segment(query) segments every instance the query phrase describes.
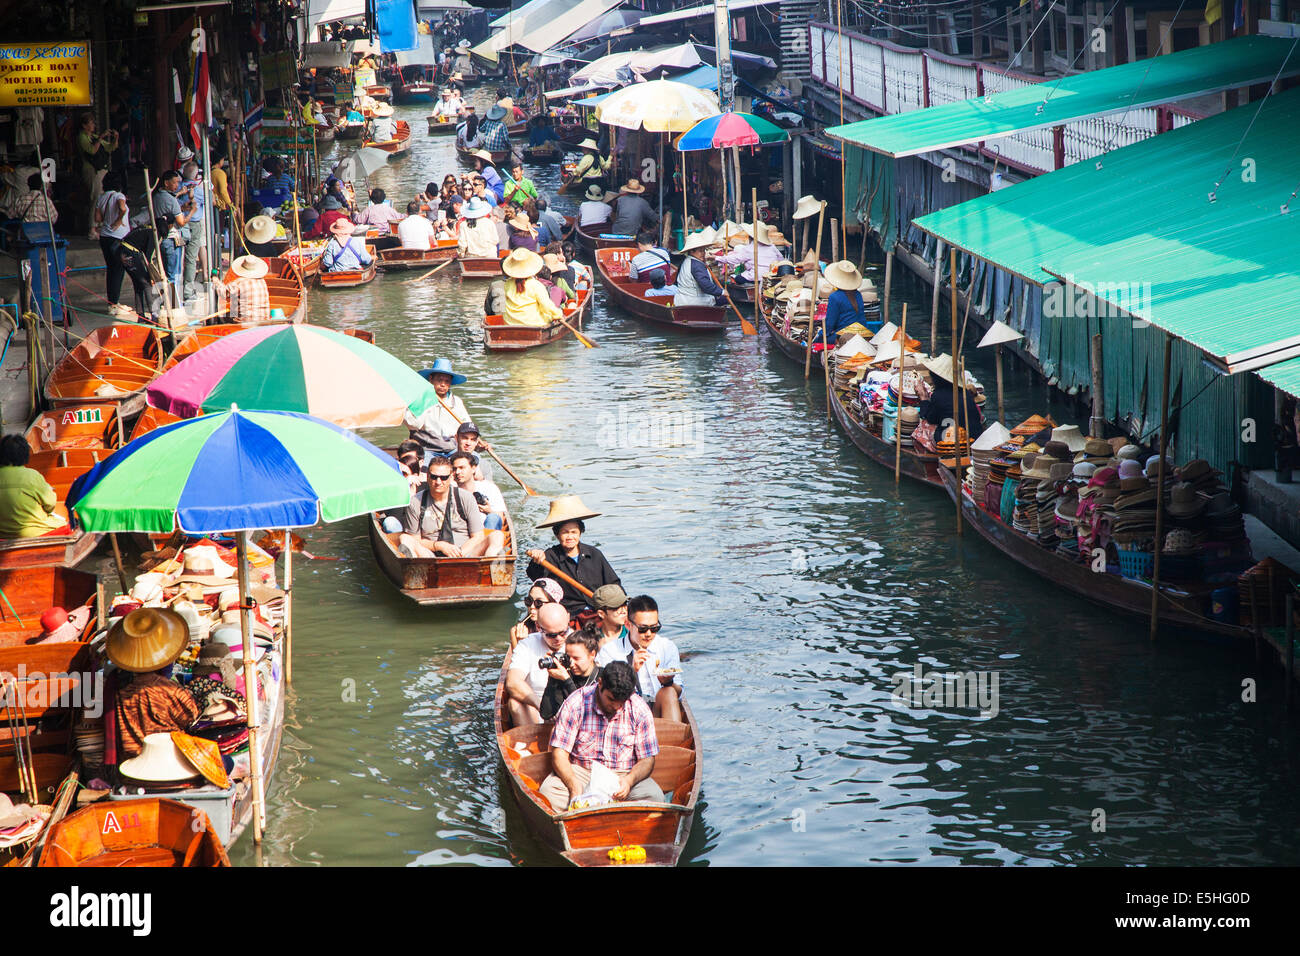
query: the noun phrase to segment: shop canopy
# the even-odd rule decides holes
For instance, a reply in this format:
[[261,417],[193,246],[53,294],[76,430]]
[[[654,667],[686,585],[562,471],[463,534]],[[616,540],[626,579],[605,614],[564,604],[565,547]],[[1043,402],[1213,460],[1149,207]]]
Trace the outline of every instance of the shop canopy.
[[[648,26],[691,19],[714,16],[715,4],[706,4],[668,13],[645,17],[640,22],[640,26]],[[761,6],[777,5],[780,0],[729,0],[728,5],[729,16],[738,11]]]
[[1300,75],[1300,55],[1291,56],[1295,43],[1289,38],[1249,36],[1048,81],[997,94],[827,128],[826,135],[896,158],[983,141],[1028,131],[1058,126],[1084,119],[1170,103],[1287,76]]
[[[676,82],[683,83],[697,89],[708,90],[716,92],[718,88],[718,75],[715,66],[702,65],[685,73],[666,78]],[[612,93],[605,93],[574,101],[571,106],[595,107],[605,100]]]
[[1300,125],[1300,88],[1187,125],[1103,155],[1098,162],[1084,161],[914,220],[919,228],[998,267],[1039,284],[1065,283],[1049,291],[1075,316],[1092,301],[1081,290],[1125,313],[1147,322],[1200,349],[1223,372],[1253,371],[1300,356],[1300,326],[1294,316],[1300,297],[1300,201],[1290,197],[1300,181],[1300,156],[1294,146]]
[[544,52],[560,44],[592,21],[601,17],[620,4],[623,0],[544,0],[534,7],[537,0],[533,0],[507,18],[502,28],[470,51],[474,56],[496,63],[499,52],[514,46],[520,46],[537,53]]
[[365,0],[308,0],[306,21],[308,41],[315,37],[316,27],[322,23],[334,22],[355,17],[362,17],[365,13]]

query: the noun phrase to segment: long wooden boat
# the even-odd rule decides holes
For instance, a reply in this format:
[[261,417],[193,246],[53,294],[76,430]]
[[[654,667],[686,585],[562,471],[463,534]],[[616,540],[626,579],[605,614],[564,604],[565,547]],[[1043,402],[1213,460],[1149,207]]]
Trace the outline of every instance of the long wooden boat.
[[100,800],[65,817],[50,827],[37,867],[103,868],[136,867],[230,867],[231,863],[206,814],[202,811],[175,800],[174,799]]
[[[759,308],[760,314],[773,342],[779,351],[797,364],[804,365],[806,358],[806,343],[784,332],[784,315],[779,320],[774,309],[768,306],[765,298]],[[812,351],[810,367],[820,369],[822,365],[822,352]],[[803,322],[806,328],[806,317]]]
[[392,98],[392,89],[390,85],[386,83],[369,84],[365,88],[365,94],[373,99],[385,102],[391,102]]
[[[627,277],[628,265],[638,250],[634,247],[598,249],[595,256],[599,280],[614,304],[640,318],[681,329],[707,331],[720,331],[727,327],[728,309],[717,306],[674,306],[670,297],[647,298],[644,293],[651,288],[648,282],[632,282]],[[675,269],[670,279],[675,279]]]
[[279,258],[284,259],[299,270],[304,279],[310,279],[319,273],[321,267],[324,249],[324,242],[317,245],[302,246],[286,249]]
[[410,143],[411,132],[409,124],[403,120],[397,120],[394,125],[394,138],[380,142],[368,140],[364,142],[364,147],[372,147],[383,151],[389,154],[389,159],[400,158],[408,152]]
[[537,165],[548,165],[560,162],[564,155],[563,145],[553,141],[535,146],[526,146],[521,149],[521,154],[525,162]]
[[332,272],[322,270],[317,277],[321,288],[332,289],[349,288],[367,284],[375,278],[377,270],[378,254],[374,246],[367,244],[366,249],[371,258],[371,263],[367,266],[360,270],[355,270]]
[[549,344],[572,332],[572,327],[581,330],[582,320],[588,310],[591,299],[591,289],[584,287],[576,290],[578,298],[577,304],[564,310],[564,322],[557,320],[546,326],[538,327],[507,325],[502,315],[485,314],[483,319],[485,348],[490,351],[520,351]]
[[[601,230],[605,224],[598,224],[584,227],[580,225],[575,226],[575,241],[580,249],[594,256],[597,250],[602,249],[629,248],[633,246],[636,237],[629,235],[606,234]],[[633,255],[637,250],[633,249]]]
[[428,130],[428,135],[445,135],[454,134],[461,120],[459,117],[453,117],[441,119],[435,114],[427,116]]
[[136,414],[145,404],[144,389],[161,371],[162,360],[158,329],[136,324],[114,324],[93,330],[55,366],[45,382],[44,393],[51,404],[58,406],[79,403],[117,402],[122,417]]
[[397,550],[398,535],[383,531],[380,518],[372,513],[369,532],[372,549],[383,573],[403,595],[423,606],[470,606],[510,600],[514,595],[514,576],[516,557],[512,523],[507,515],[506,528],[506,550],[500,556],[475,558],[407,558]]
[[463,278],[495,278],[503,275],[501,263],[508,253],[500,253],[495,261],[490,258],[466,257],[458,257],[458,263]]
[[344,122],[335,128],[335,136],[337,140],[353,140],[364,139],[367,129],[367,124],[365,120],[358,122]]
[[[1093,571],[1091,564],[1080,563],[1038,544],[1037,540],[1017,532],[988,511],[978,506],[960,484],[950,468],[941,468],[939,474],[942,485],[953,501],[960,492],[962,516],[988,543],[1029,570],[1073,593],[1110,609],[1150,620],[1152,590],[1149,583],[1113,574]],[[1197,591],[1188,591],[1166,585],[1161,587],[1159,618],[1161,624],[1172,628],[1231,638],[1248,639],[1252,636],[1249,628],[1214,621],[1205,614],[1213,587],[1208,585]]]
[[[829,399],[836,419],[850,439],[865,455],[892,472],[895,465],[896,449],[894,444],[883,439],[878,431],[859,421],[847,408],[844,395],[832,386]],[[938,457],[923,453],[903,446],[899,460],[900,474],[936,488],[941,487],[941,471]]]
[[[269,272],[265,279],[268,289],[270,310],[279,309],[283,314],[282,318],[269,317],[265,320],[251,321],[241,318],[237,324],[247,326],[286,323],[301,323],[306,317],[306,298],[304,286],[298,282],[296,267],[290,259],[276,256],[268,259]],[[230,283],[237,277],[228,269],[223,281]],[[228,309],[221,311],[220,316],[228,322],[229,316]]]
[[[460,161],[472,166],[477,158],[475,154],[479,148],[470,148],[457,140],[456,146],[457,154]],[[495,150],[490,152],[495,167],[510,160],[512,154],[510,150]]]
[[689,837],[702,784],[703,763],[699,729],[687,700],[681,700],[683,722],[654,720],[659,749],[651,776],[668,798],[668,803],[620,802],[592,808],[556,813],[539,789],[551,771],[550,737],[552,722],[513,727],[506,703],[505,684],[511,657],[509,651],[502,666],[494,697],[494,727],[499,757],[529,828],[570,863],[580,866],[614,866],[608,851],[620,845],[639,845],[646,850],[645,865],[676,866]]
[[379,263],[385,271],[425,268],[455,258],[458,254],[459,247],[458,240],[437,240],[431,248],[426,250],[397,248],[383,250],[378,253]]

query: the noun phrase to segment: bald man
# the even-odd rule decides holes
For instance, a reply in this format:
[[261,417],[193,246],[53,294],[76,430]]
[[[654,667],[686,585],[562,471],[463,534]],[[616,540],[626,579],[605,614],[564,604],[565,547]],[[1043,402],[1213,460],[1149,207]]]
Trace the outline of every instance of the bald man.
[[552,677],[562,681],[567,675],[567,671],[556,665],[563,662],[556,657],[564,653],[566,639],[571,630],[569,613],[561,603],[543,605],[537,612],[538,630],[519,642],[513,650],[506,683],[508,705],[514,727],[542,723],[540,708],[548,680]]

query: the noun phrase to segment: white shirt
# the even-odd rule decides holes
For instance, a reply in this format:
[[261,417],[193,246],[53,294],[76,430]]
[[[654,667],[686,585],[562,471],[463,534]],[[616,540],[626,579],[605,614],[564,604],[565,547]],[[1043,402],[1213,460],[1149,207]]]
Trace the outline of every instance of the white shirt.
[[[648,657],[636,676],[639,690],[643,697],[652,700],[663,686],[655,672],[662,669],[680,668],[681,664],[678,648],[670,639],[657,635],[647,647]],[[603,646],[598,653],[596,662],[603,667],[617,660],[627,662],[634,651],[629,634]],[[683,674],[678,673],[673,676],[673,683],[684,694]]]
[[498,256],[499,244],[499,236],[495,225],[488,215],[474,220],[466,220],[461,229],[459,240],[459,246],[462,256],[473,258],[494,258]]
[[454,446],[454,437],[460,423],[473,420],[457,395],[449,394],[448,398],[443,398],[439,403],[429,408],[417,418],[408,410],[404,415],[403,423],[409,430],[422,429],[450,441]]
[[436,108],[436,115],[443,117],[456,117],[464,107],[464,104],[460,97],[453,96],[447,99],[439,101]]
[[100,234],[112,238],[121,239],[126,237],[131,230],[129,223],[129,213],[122,217],[121,225],[115,228],[111,225],[116,222],[119,214],[118,203],[126,198],[121,192],[113,191],[107,191],[102,194],[96,205],[100,211],[103,221],[100,227]]
[[472,489],[468,489],[471,495],[476,492],[482,493],[488,500],[486,505],[494,512],[504,514],[507,510],[503,495],[499,487],[491,480],[475,480]]
[[372,134],[373,138],[372,142],[386,142],[392,140],[394,136],[395,127],[392,119],[387,117],[379,117],[374,120]]
[[409,215],[404,219],[398,222],[397,229],[403,249],[427,250],[432,248],[432,243],[435,237],[435,230],[432,223],[422,215]]
[[563,645],[558,652],[546,645],[540,632],[534,632],[519,642],[512,655],[509,673],[522,672],[528,684],[539,698],[544,692],[549,678],[548,672],[537,667],[538,661],[543,658],[552,656],[563,651]]
[[603,202],[587,200],[579,206],[579,225],[586,226],[608,221],[613,214],[610,206]]

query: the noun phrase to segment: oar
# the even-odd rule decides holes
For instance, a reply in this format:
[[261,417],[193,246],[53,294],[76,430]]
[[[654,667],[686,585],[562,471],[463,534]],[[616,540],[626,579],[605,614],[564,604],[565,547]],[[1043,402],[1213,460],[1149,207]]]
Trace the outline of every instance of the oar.
[[[509,467],[505,462],[501,460],[491,448],[485,448],[492,457],[525,492],[527,496],[540,496],[533,490],[519,478]],[[465,424],[454,412],[443,403],[440,396],[438,399],[441,406],[460,424]]]
[[552,565],[544,559],[537,559],[537,563],[563,581],[568,583],[586,597],[591,598],[594,596],[594,592],[590,590],[562,571]]
[[586,348],[595,348],[600,347],[593,340],[587,337],[567,321],[561,316],[558,320],[575,334],[575,336]]
[[403,284],[408,284],[416,282],[421,282],[432,276],[458,259],[454,256],[443,262],[422,276],[407,281]]
[[[724,291],[724,296],[731,307],[741,322],[743,335],[757,335],[757,328],[747,319],[743,315],[730,297],[726,282],[719,282],[717,276],[710,271],[711,275]],[[755,308],[758,309],[758,291],[756,286],[755,297],[756,295],[756,303]]]

